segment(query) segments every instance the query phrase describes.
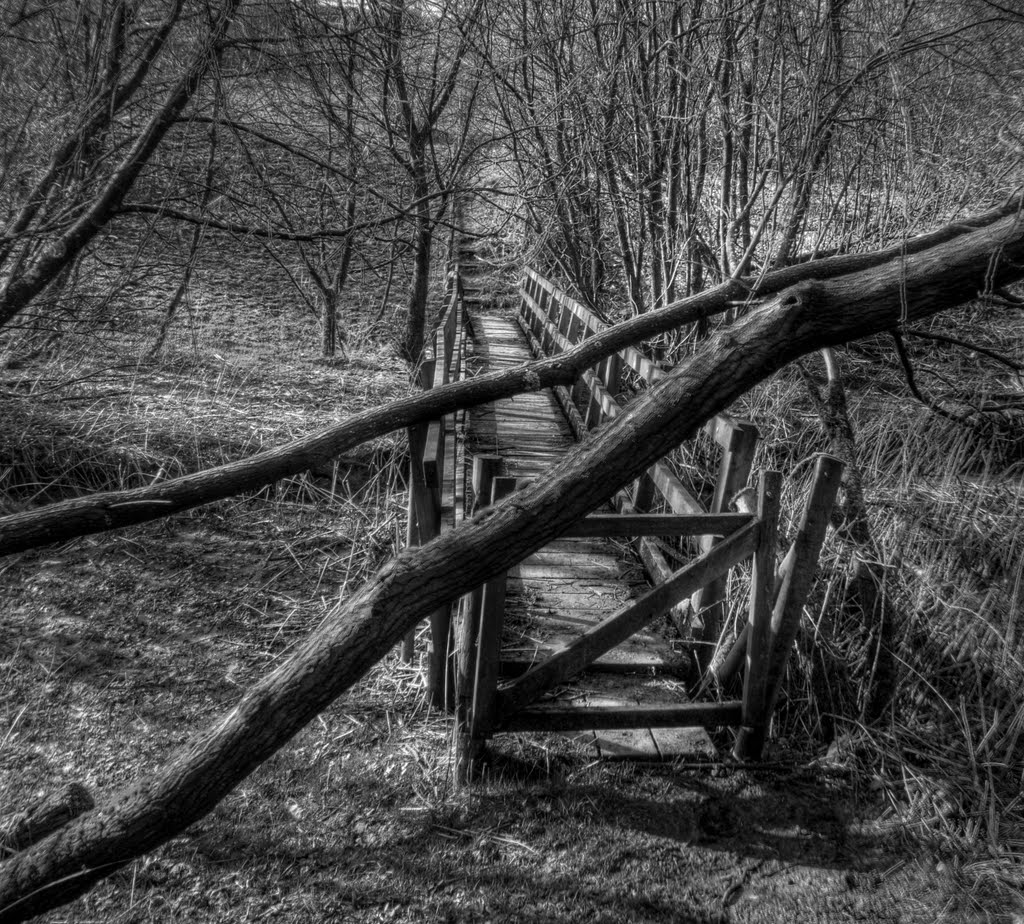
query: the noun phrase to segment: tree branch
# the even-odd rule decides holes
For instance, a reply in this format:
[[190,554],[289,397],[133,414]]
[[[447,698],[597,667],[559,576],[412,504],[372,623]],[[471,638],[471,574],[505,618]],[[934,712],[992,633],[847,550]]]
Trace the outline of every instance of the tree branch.
[[[1014,201],[975,220],[981,229],[967,236],[960,223],[873,254],[847,255],[773,271],[758,280],[730,280],[708,291],[610,327],[566,353],[509,370],[469,379],[401,399],[382,408],[369,409],[327,430],[229,464],[138,489],[106,492],[51,504],[36,510],[0,517],[0,557],[79,536],[145,522],[262,487],[326,463],[362,443],[410,425],[514,395],[572,383],[587,368],[624,347],[726,311],[731,303],[753,294],[767,297],[801,281],[831,279],[874,269],[888,276],[899,273],[904,261],[917,254],[957,252],[962,242],[1002,240],[1004,234],[1014,246],[1021,231]],[[983,276],[975,286],[987,284]]]

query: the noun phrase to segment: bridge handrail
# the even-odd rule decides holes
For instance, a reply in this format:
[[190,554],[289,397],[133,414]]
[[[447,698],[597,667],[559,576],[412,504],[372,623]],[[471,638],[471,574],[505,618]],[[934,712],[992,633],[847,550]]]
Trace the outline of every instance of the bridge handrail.
[[[564,290],[529,267],[525,271],[525,276],[537,289],[547,292],[551,298],[580,321],[586,336],[592,336],[606,329],[609,325],[575,299]],[[665,370],[635,347],[629,346],[618,353],[622,361],[647,383],[652,384],[665,375]],[[575,345],[581,338],[569,338]],[[536,299],[537,291],[530,293]]]
[[[692,494],[663,459],[655,464],[630,492],[620,492],[615,502],[620,512],[647,512],[659,499],[676,515],[696,515],[725,512],[730,499],[748,483],[759,432],[752,422],[719,414],[705,425],[704,432],[720,449],[719,471],[712,500],[706,506]],[[520,322],[536,353],[547,355],[567,351],[582,339],[608,327],[602,320],[565,291],[532,269],[526,268],[520,292]],[[576,396],[587,411],[581,415],[568,389],[555,390],[580,440],[586,431],[623,412],[616,396],[622,391],[621,369],[624,364],[635,372],[643,384],[653,384],[668,372],[631,345],[582,374]],[[702,671],[708,668],[725,620],[726,583],[717,576],[673,611],[673,617],[684,635],[694,628],[701,645],[699,659]],[[649,538],[638,539],[640,555],[650,576],[657,582],[667,579],[673,569],[660,548]],[[708,552],[721,538],[709,533],[698,540],[700,552]]]

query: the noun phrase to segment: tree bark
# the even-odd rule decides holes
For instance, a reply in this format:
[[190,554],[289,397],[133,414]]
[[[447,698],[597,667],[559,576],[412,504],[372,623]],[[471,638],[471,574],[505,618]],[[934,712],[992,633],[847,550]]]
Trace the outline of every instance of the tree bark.
[[108,798],[58,831],[0,866],[0,921],[21,921],[72,899],[138,855],[168,840],[210,811],[234,786],[365,674],[425,614],[503,572],[569,528],[696,431],[709,418],[784,365],[810,351],[887,330],[903,319],[915,320],[970,299],[980,291],[1024,277],[1024,220],[1014,216],[915,256],[831,280],[807,281],[784,291],[733,327],[719,333],[622,414],[572,451],[541,480],[434,541],[398,556],[347,601],[281,666],[244,694],[236,707],[182,749],[164,768]]
[[1011,221],[1022,203],[1017,199],[967,222],[957,222],[907,242],[870,254],[840,256],[770,272],[761,280],[733,280],[654,312],[642,314],[587,339],[572,351],[518,368],[469,379],[362,412],[336,426],[245,459],[144,488],[99,493],[0,518],[0,557],[80,536],[146,522],[272,484],[279,480],[322,465],[364,442],[443,415],[518,394],[559,385],[571,386],[582,371],[626,346],[726,311],[731,303],[751,295],[768,296],[807,279],[825,280],[893,263],[884,271],[897,272],[900,258],[925,253],[947,242],[964,240],[963,247],[976,248],[975,235],[1000,225],[996,232],[1015,241],[1020,228]]
[[62,827],[73,818],[94,807],[93,797],[83,784],[73,782],[36,800],[22,811],[12,816],[0,818],[0,859],[6,854],[22,850]]

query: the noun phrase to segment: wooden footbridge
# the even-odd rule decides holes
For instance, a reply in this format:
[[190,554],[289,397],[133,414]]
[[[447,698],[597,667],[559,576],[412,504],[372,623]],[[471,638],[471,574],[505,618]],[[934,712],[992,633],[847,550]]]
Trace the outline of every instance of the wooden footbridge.
[[[711,747],[705,728],[735,728],[733,752],[740,759],[758,759],[842,475],[839,461],[821,455],[789,553],[777,564],[782,475],[751,472],[759,433],[751,422],[719,416],[706,425],[702,437],[719,460],[714,494],[702,502],[664,460],[544,549],[516,564],[509,572],[431,615],[427,689],[434,705],[455,711],[460,727],[460,762],[470,766],[490,737],[505,732],[550,731],[586,734],[602,754],[664,758]],[[633,396],[668,373],[639,349],[631,346],[584,373],[575,386],[521,395],[410,430],[409,544],[422,543],[548,471],[574,443],[622,412]],[[450,279],[448,304],[421,371],[421,386],[429,388],[484,371],[495,371],[568,349],[605,326],[591,311],[530,269],[515,299],[482,298],[480,260],[466,247]],[[736,630],[729,594],[747,597],[746,618]],[[414,641],[410,634],[403,651],[411,659]]]

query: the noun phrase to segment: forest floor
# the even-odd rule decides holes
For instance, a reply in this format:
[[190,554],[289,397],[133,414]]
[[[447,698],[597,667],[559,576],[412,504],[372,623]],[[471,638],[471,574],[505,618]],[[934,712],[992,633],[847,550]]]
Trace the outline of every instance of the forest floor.
[[[1005,882],[988,887],[932,828],[907,826],[899,804],[904,794],[866,769],[851,738],[825,749],[776,742],[763,766],[747,768],[701,756],[660,765],[593,760],[593,752],[561,736],[513,735],[498,738],[488,775],[470,789],[455,784],[451,722],[425,705],[421,664],[405,665],[393,654],[185,834],[128,866],[77,901],[42,918],[49,922],[390,921],[914,922],[1019,921],[1024,909]],[[403,442],[382,440],[331,470],[165,520],[0,560],[0,816],[71,780],[102,795],[159,766],[192,735],[217,718],[329,615],[335,603],[392,555],[404,537]],[[301,313],[283,280],[248,278],[236,262],[221,258],[196,275],[211,295],[179,327],[161,358],[139,365],[128,360],[155,328],[131,319],[91,351],[4,373],[0,463],[7,507],[28,506],[67,492],[135,484],[272,446],[405,392],[405,374],[389,345],[354,337],[348,361],[318,361],[315,322]]]

